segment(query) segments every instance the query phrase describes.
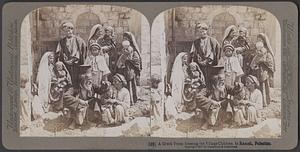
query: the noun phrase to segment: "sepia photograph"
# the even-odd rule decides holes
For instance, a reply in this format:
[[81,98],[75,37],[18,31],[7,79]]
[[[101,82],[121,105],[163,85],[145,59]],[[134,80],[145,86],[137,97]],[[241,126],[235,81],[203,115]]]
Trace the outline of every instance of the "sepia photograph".
[[188,138],[281,138],[281,30],[277,18],[271,13],[262,9],[244,6],[222,5],[204,5],[192,7],[177,7],[163,12],[154,19],[151,32],[151,79],[155,84],[155,89],[151,91],[151,105],[156,123],[151,123],[151,136],[155,137]]
[[135,137],[144,136],[150,136],[150,91],[151,86],[150,73],[150,26],[146,18],[134,9],[109,5],[66,5],[54,7],[44,7],[34,10],[24,18],[21,28],[21,73],[20,130],[20,136],[33,137],[40,136],[44,137],[61,136],[87,136],[108,137],[131,136]]

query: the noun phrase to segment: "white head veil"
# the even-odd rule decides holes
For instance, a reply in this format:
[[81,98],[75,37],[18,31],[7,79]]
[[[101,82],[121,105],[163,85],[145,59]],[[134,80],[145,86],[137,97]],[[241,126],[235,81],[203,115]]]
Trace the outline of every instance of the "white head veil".
[[258,37],[262,38],[264,45],[264,46],[273,57],[274,59],[274,53],[272,48],[270,44],[270,42],[266,34],[262,33],[259,33],[257,37]]
[[237,27],[235,25],[232,25],[228,26],[225,30],[223,40],[223,41],[228,37],[231,32],[235,30],[236,31],[237,31]]
[[54,54],[54,52],[46,52],[42,57],[40,61],[40,63],[38,69],[37,78],[36,80],[38,84],[38,95],[43,102],[43,103],[48,102],[49,98],[48,99],[49,95],[50,87],[51,75],[51,71],[49,69],[49,62],[48,57],[52,54]]
[[[94,36],[96,31],[97,31],[98,28],[102,28],[103,26],[99,24],[97,24],[93,26],[91,30],[89,35],[88,42],[89,44],[90,39]],[[88,47],[89,47],[89,46],[88,45]]]
[[131,32],[126,32],[123,34],[129,35],[131,40],[129,41],[133,41],[132,42],[135,48],[138,52],[139,54],[140,52],[140,50],[137,44],[136,40],[134,36]]
[[187,55],[187,52],[180,52],[176,57],[173,66],[171,75],[170,82],[172,85],[172,95],[173,99],[177,105],[183,104],[182,95],[183,90],[184,86],[185,73],[183,67],[182,57],[185,55]]

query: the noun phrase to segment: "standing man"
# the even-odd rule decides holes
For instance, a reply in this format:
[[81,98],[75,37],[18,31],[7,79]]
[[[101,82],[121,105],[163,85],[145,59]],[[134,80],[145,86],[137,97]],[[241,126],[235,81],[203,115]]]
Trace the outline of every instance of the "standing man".
[[86,57],[87,48],[85,43],[83,39],[80,37],[73,34],[74,26],[71,22],[65,22],[62,24],[62,28],[65,33],[66,36],[59,41],[58,44],[56,51],[56,56],[57,54],[58,61],[62,61],[65,65],[71,76],[73,86],[77,86],[79,83],[79,78],[78,71],[79,65],[83,64]]
[[196,35],[199,37],[193,42],[190,53],[192,61],[197,63],[203,72],[204,74],[205,79],[207,82],[209,81],[210,71],[211,66],[217,65],[220,54],[221,47],[217,40],[215,38],[208,36],[208,25],[204,23],[197,23],[196,26]]

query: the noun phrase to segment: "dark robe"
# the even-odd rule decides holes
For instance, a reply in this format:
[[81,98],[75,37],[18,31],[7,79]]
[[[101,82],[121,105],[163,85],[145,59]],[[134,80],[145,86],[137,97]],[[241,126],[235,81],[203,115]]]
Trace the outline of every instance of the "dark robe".
[[141,70],[141,64],[140,66],[141,60],[139,53],[136,51],[134,51],[132,55],[132,59],[127,59],[125,62],[125,66],[124,68],[120,68],[116,67],[116,72],[123,75],[125,78],[127,82],[127,88],[129,91],[131,95],[131,102],[132,104],[137,102],[138,97],[137,96],[137,80]]
[[[263,106],[267,106],[271,101],[270,88],[270,83],[272,80],[274,75],[275,67],[274,59],[272,54],[268,52],[261,58],[263,59],[258,60],[256,64],[259,66],[259,69],[253,71],[254,75],[258,78],[260,85],[259,87],[262,93],[264,99],[263,102]],[[255,56],[253,60],[255,60],[256,56]]]
[[[202,47],[201,48],[200,42],[201,44],[202,39],[197,39],[193,42],[194,50],[191,50],[190,54],[192,61],[197,63],[204,74],[205,80],[206,80],[206,84],[209,84],[210,79],[209,78],[211,74],[210,71],[211,67],[218,64],[218,61],[221,55],[220,53],[221,49],[221,47],[217,40],[214,38],[208,36],[206,46]],[[206,59],[206,63],[205,65],[201,65],[200,62],[205,61]],[[211,52],[211,53],[208,57],[206,53],[207,52]],[[204,49],[206,48],[207,50]]]
[[101,88],[94,86],[93,85],[92,90],[88,91],[82,87],[80,85],[78,88],[70,87],[67,90],[64,94],[63,97],[63,106],[64,108],[68,108],[73,114],[77,111],[82,108],[84,108],[85,107],[78,103],[80,103],[80,100],[88,100],[89,104],[88,107],[89,111],[93,111],[94,108],[96,103],[100,106],[101,104],[101,100],[97,98],[94,97],[95,93],[102,93]]
[[[58,42],[58,46],[56,52],[57,57],[59,61],[62,61],[65,65],[71,76],[72,84],[77,87],[78,87],[79,81],[79,65],[85,64],[84,63],[85,58],[86,60],[87,54],[87,48],[85,43],[83,39],[75,35],[74,35],[70,38],[73,39],[75,43],[69,44],[72,46],[67,46],[67,40],[68,38],[66,37],[62,39]],[[66,61],[70,62],[70,64],[66,63]],[[71,45],[76,45],[74,46]]]

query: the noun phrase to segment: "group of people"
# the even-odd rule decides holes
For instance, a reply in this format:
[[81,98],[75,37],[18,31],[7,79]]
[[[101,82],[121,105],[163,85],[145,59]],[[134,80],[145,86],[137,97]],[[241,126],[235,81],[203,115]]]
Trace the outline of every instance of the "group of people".
[[[268,37],[262,33],[257,34],[257,40],[255,44],[255,48],[250,48],[247,36],[247,29],[243,27],[238,28],[234,25],[228,27],[225,31],[224,38],[221,44],[214,38],[207,34],[208,29],[208,25],[204,23],[198,23],[196,26],[196,32],[198,37],[193,43],[190,51],[183,51],[176,56],[172,69],[169,83],[165,83],[165,95],[161,95],[163,98],[152,98],[156,100],[161,99],[165,103],[161,114],[154,113],[158,119],[161,115],[165,120],[170,119],[182,112],[194,112],[201,117],[204,121],[201,129],[206,129],[210,127],[222,128],[225,126],[230,126],[234,127],[241,126],[251,126],[258,123],[259,111],[270,104],[270,87],[272,87],[273,75],[275,70],[274,55]],[[152,102],[153,105],[157,105],[160,102]],[[159,82],[157,77],[154,82]]]
[[61,27],[65,35],[63,38],[58,41],[57,49],[54,51],[48,51],[42,55],[39,65],[36,80],[32,88],[33,99],[30,114],[33,119],[39,119],[45,113],[51,111],[58,112],[62,112],[64,116],[71,120],[69,128],[72,129],[82,125],[86,120],[107,125],[118,125],[124,123],[126,118],[130,117],[127,112],[128,108],[137,102],[137,88],[140,84],[140,75],[142,68],[142,61],[139,48],[136,42],[134,35],[130,32],[123,33],[123,39],[119,46],[115,39],[114,31],[113,27],[97,24],[92,27],[87,43],[79,36],[74,34],[74,25],[70,22],[64,22]]

